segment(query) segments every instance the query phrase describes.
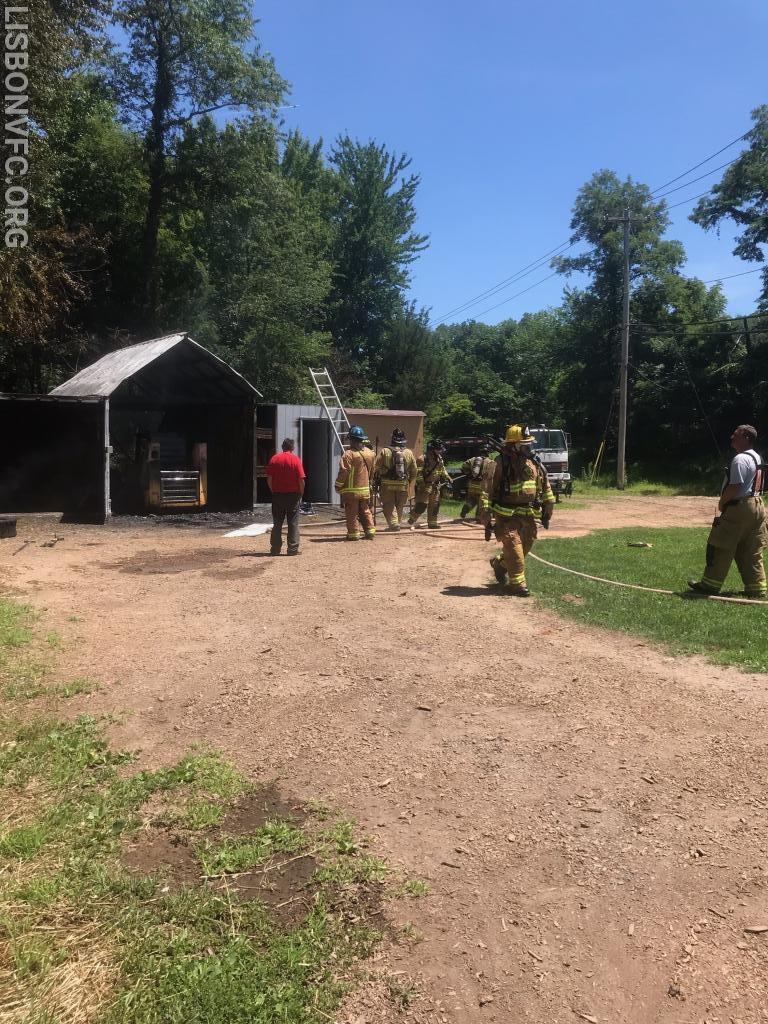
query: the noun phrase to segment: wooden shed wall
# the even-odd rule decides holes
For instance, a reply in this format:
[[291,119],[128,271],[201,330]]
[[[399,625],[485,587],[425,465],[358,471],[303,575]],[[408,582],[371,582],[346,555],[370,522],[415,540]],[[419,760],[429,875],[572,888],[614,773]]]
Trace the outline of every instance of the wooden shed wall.
[[351,423],[359,424],[366,432],[374,448],[378,437],[378,449],[389,445],[392,432],[397,427],[405,432],[407,440],[407,445],[417,457],[423,454],[424,440],[424,413],[419,411],[401,411],[397,413],[385,410],[348,409],[347,413]]

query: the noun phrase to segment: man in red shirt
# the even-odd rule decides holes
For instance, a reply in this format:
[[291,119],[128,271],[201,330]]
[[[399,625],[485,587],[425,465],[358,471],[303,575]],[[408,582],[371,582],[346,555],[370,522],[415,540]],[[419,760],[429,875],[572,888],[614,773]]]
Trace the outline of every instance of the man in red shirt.
[[287,518],[288,544],[287,555],[297,555],[299,551],[299,506],[304,491],[306,475],[301,459],[294,454],[294,441],[288,437],[282,443],[282,452],[272,456],[267,466],[267,479],[272,495],[272,505],[273,527],[271,534],[271,555],[279,555],[282,547],[282,531],[283,521]]

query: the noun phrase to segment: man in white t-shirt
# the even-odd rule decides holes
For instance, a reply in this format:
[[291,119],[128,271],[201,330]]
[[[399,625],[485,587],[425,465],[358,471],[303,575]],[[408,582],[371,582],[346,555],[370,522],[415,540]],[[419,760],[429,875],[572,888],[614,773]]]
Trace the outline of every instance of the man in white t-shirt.
[[768,598],[763,552],[768,544],[768,523],[762,499],[764,469],[762,458],[753,446],[757,439],[757,431],[752,425],[744,424],[736,428],[731,437],[731,446],[736,453],[728,466],[718,506],[719,515],[715,518],[708,538],[706,554],[706,565],[701,581],[688,580],[689,587],[697,593],[718,594],[734,559],[742,579],[747,597],[762,599]]

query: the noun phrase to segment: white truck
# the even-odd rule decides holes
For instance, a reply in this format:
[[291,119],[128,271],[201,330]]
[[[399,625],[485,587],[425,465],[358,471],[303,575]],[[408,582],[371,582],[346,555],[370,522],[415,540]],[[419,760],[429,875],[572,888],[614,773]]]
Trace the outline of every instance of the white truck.
[[529,433],[536,439],[533,448],[547,472],[550,483],[558,501],[562,493],[569,497],[573,490],[573,484],[569,469],[568,436],[563,430],[547,428],[543,423],[529,428]]

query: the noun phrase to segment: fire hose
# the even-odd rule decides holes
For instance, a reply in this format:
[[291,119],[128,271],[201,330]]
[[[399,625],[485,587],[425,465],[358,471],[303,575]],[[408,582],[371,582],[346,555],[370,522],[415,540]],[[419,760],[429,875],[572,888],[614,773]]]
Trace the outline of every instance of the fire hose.
[[[668,589],[651,587],[623,582],[581,572],[544,559],[530,551],[527,557],[532,559],[548,567],[582,578],[616,587],[661,594],[669,596],[678,596],[679,592]],[[761,600],[749,598],[732,597],[716,594],[702,595],[696,594],[694,598],[735,604],[764,606],[768,605],[768,600]],[[452,539],[448,536],[429,534],[434,539]],[[489,532],[487,525],[485,533]],[[490,541],[490,536],[486,537]]]

